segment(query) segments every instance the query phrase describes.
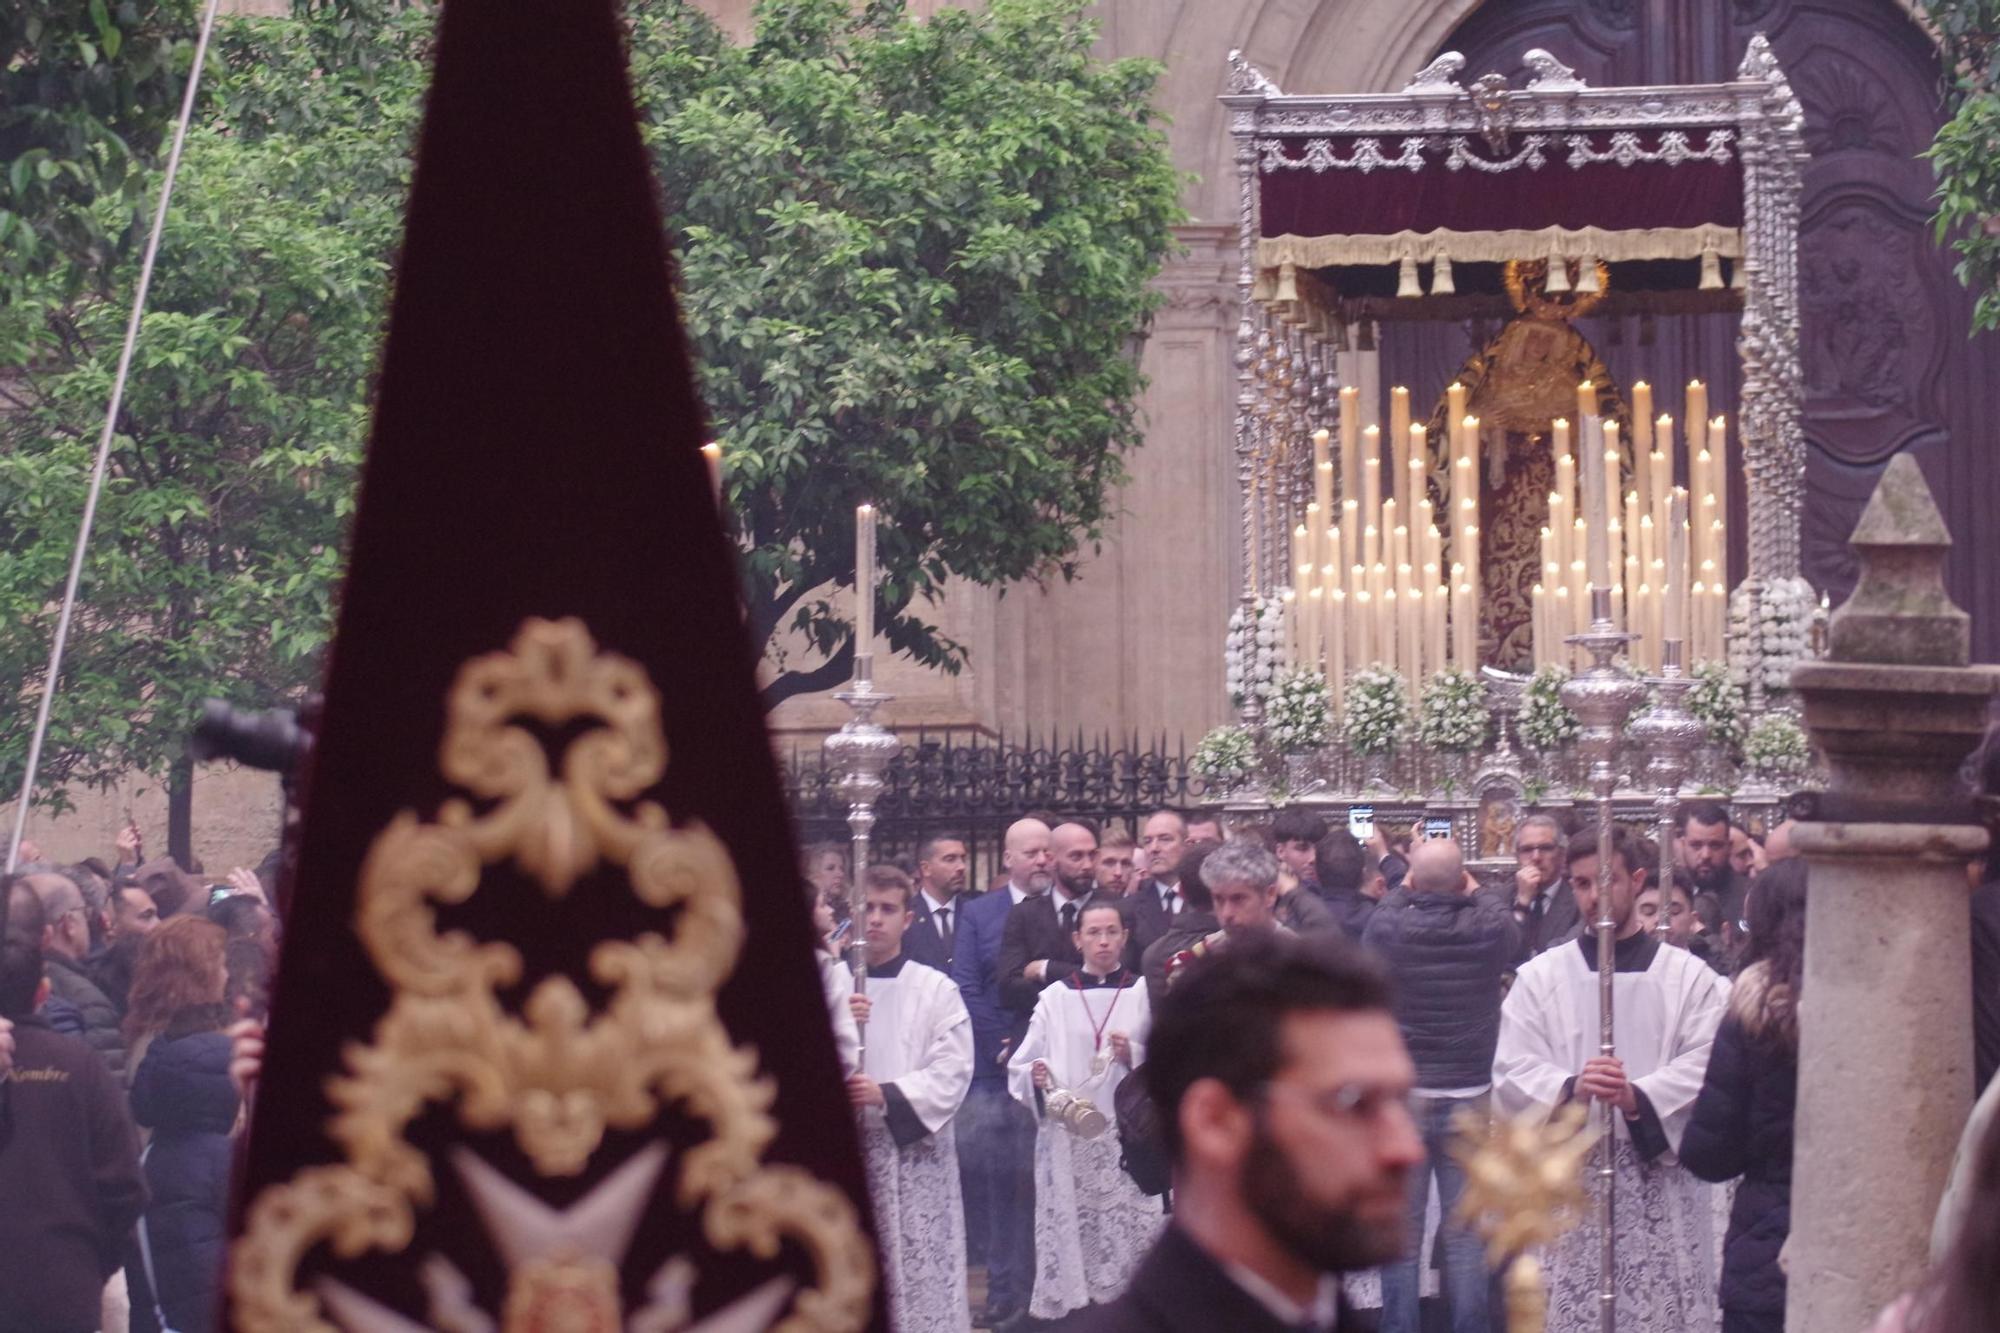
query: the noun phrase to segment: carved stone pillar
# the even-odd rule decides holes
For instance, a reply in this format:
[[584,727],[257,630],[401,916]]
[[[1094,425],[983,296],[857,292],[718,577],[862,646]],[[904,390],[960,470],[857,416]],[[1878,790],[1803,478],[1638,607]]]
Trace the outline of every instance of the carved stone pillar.
[[1960,764],[1982,736],[1988,700],[2000,685],[1995,668],[1968,667],[1969,619],[1945,594],[1941,569],[1950,538],[1915,460],[1905,453],[1891,463],[1851,538],[1863,571],[1855,593],[1830,622],[1830,656],[1793,672],[1808,728],[1825,754],[1831,782],[1795,827],[1793,842],[1810,866],[1787,1328],[1792,1333],[1867,1328],[1880,1309],[1923,1278],[1934,1211],[1973,1098],[1970,959],[1966,863],[1988,845],[1959,777]]

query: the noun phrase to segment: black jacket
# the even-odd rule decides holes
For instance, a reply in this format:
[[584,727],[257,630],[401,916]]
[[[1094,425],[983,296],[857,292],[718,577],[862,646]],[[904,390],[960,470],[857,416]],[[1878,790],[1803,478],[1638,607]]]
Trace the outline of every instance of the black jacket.
[[1189,910],[1183,901],[1181,913],[1170,914],[1162,904],[1162,887],[1157,879],[1150,877],[1143,880],[1131,896],[1125,900],[1129,904],[1132,934],[1127,953],[1126,966],[1132,970],[1139,971],[1148,948],[1159,938],[1175,927],[1181,916]]
[[1416,1070],[1418,1087],[1440,1090],[1481,1086],[1490,1083],[1500,1021],[1503,975],[1514,966],[1519,938],[1507,900],[1494,893],[1429,893],[1400,888],[1386,898],[1368,922],[1363,943],[1386,961],[1396,981],[1396,1014]]
[[2000,880],[1983,884],[1971,896],[1972,972],[1974,991],[1974,1021],[1976,1093],[1983,1091],[2000,1068]]
[[1519,933],[1519,943],[1516,953],[1515,965],[1517,969],[1529,959],[1574,937],[1579,923],[1579,912],[1569,880],[1565,877],[1549,890],[1539,919],[1527,908],[1513,908],[1513,914]]
[[84,1024],[84,1041],[97,1051],[113,1074],[123,1083],[127,1073],[127,1050],[121,1031],[122,1015],[117,1007],[80,964],[55,955],[45,955],[45,970],[52,994],[75,1006],[81,1013]]
[[1353,887],[1329,888],[1322,886],[1317,891],[1330,910],[1335,921],[1351,942],[1362,943],[1368,924],[1380,904]]
[[[1024,901],[1009,914],[1002,935],[997,974],[1000,1005],[1018,1018],[1023,1033],[1043,988],[1081,969],[1081,957],[1070,932],[1064,930],[1059,913],[1061,893],[1054,889]],[[1077,906],[1116,905],[1129,930],[1132,916],[1126,900],[1106,897],[1093,890],[1077,900]],[[1030,979],[1022,975],[1027,963],[1048,959],[1048,965],[1040,979]]]
[[1148,946],[1143,955],[1141,973],[1147,985],[1149,1000],[1156,1010],[1166,995],[1168,967],[1174,957],[1217,931],[1220,925],[1211,912],[1185,908],[1172,918],[1172,925]]
[[[144,1165],[151,1200],[144,1215],[161,1304],[170,1326],[180,1331],[216,1327],[219,1285],[226,1241],[226,1220],[232,1152],[231,1132],[238,1118],[239,1094],[228,1072],[232,1042],[221,1029],[230,1016],[220,1005],[185,1011],[149,1046],[134,1079],[131,1101],[136,1121],[154,1132]],[[128,1252],[128,1279],[133,1285],[133,1327],[136,1333],[153,1333],[151,1303],[136,1243]]]
[[953,899],[949,906],[953,935],[951,944],[947,945],[939,933],[934,913],[927,898],[919,891],[912,894],[910,905],[915,918],[903,937],[902,952],[912,959],[946,973],[951,973],[958,931],[967,899],[962,895]]
[[[1681,1162],[1699,1178],[1718,1183],[1741,1177],[1725,1242],[1719,1299],[1724,1310],[1783,1316],[1786,1282],[1777,1257],[1788,1236],[1797,1081],[1796,1052],[1779,1040],[1752,1037],[1740,1018],[1746,1007],[1735,997],[1716,1034],[1703,1084],[1682,1141]],[[1738,988],[1756,985],[1746,979]]]
[[[1294,1326],[1284,1323],[1234,1281],[1216,1261],[1175,1226],[1170,1224],[1134,1273],[1124,1293],[1111,1303],[1082,1310],[1055,1327],[1064,1333],[1295,1333]],[[1351,1327],[1343,1301],[1338,1328]]]
[[86,1043],[54,1033],[38,1018],[16,1019],[14,1070],[4,1089],[8,1119],[0,1138],[0,1280],[0,1333],[98,1329],[103,1286],[123,1261],[122,1243],[147,1196],[137,1160],[138,1144],[120,1084]]

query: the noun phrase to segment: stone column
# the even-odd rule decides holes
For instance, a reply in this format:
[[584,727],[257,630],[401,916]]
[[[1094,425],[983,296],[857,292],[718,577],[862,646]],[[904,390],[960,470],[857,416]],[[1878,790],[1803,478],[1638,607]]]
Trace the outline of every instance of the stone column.
[[2000,684],[1994,668],[1968,667],[1969,619],[1945,594],[1941,569],[1950,538],[1914,458],[1894,458],[1852,536],[1862,574],[1853,596],[1831,620],[1828,658],[1797,667],[1792,683],[1804,702],[1805,723],[1828,760],[1829,790],[1809,800],[1792,839],[1811,867],[1804,980],[1787,1333],[1866,1329],[1882,1307],[1923,1280],[1933,1217],[1973,1095],[1967,861],[1987,847],[1958,768],[1982,736],[1988,698]]

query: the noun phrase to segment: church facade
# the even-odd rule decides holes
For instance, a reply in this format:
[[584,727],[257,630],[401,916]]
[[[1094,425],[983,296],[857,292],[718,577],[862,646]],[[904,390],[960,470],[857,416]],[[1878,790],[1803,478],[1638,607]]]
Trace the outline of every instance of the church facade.
[[[1237,192],[1221,93],[1229,51],[1239,49],[1286,92],[1393,92],[1443,50],[1465,54],[1465,79],[1496,70],[1521,85],[1524,52],[1542,46],[1595,86],[1726,81],[1755,33],[1766,33],[1804,108],[1809,151],[1799,246],[1808,457],[1803,572],[1837,601],[1854,581],[1847,535],[1888,459],[1908,451],[1922,464],[1958,543],[1948,570],[1952,595],[1973,614],[1976,655],[2000,658],[2000,576],[1988,568],[1982,518],[2000,503],[2000,457],[1987,447],[1985,427],[2000,407],[2000,341],[1968,338],[1971,301],[1928,236],[1932,175],[1921,154],[1940,122],[1938,58],[1930,38],[1900,0],[1730,0],[1696,7],[1667,0],[1317,0],[1313,3],[1107,0],[1100,7],[1105,55],[1150,57],[1166,65],[1159,93],[1177,166],[1192,174],[1180,254],[1158,279],[1165,298],[1145,345],[1147,437],[1104,545],[1072,584],[955,590],[944,619],[973,651],[967,671],[951,679],[898,664],[889,673],[895,723],[1193,739],[1226,717],[1222,657],[1225,622],[1241,584],[1234,454]],[[1632,316],[1579,322],[1618,378],[1706,379],[1725,403],[1736,399],[1735,315],[1653,321]],[[1478,343],[1480,329],[1440,326],[1383,345],[1387,381],[1438,386]],[[845,708],[826,697],[791,700],[774,719],[783,731],[815,731],[844,721]],[[1743,572],[1741,515],[1732,525],[1735,577]],[[718,11],[737,25],[747,17],[729,0]]]

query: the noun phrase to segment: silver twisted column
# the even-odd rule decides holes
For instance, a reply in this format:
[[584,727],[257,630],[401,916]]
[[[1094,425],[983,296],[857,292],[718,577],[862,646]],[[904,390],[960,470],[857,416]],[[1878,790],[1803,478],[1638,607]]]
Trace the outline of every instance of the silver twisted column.
[[[824,742],[823,753],[836,774],[838,791],[848,803],[852,856],[849,896],[850,917],[848,955],[856,995],[865,995],[867,966],[864,938],[865,897],[864,882],[869,861],[876,802],[886,786],[886,771],[901,749],[899,739],[873,719],[875,710],[895,697],[876,690],[872,677],[872,653],[860,652],[855,656],[855,677],[851,687],[834,695],[851,709],[854,716]],[[857,1067],[865,1053],[865,1024],[857,1023],[860,1045],[857,1051]]]
[[[1620,737],[1627,718],[1644,696],[1645,684],[1613,659],[1636,636],[1618,630],[1613,623],[1609,585],[1592,589],[1591,630],[1566,640],[1582,646],[1594,660],[1563,686],[1561,697],[1580,722],[1579,749],[1591,762],[1590,779],[1597,806],[1597,852],[1598,918],[1595,924],[1598,946],[1600,1009],[1600,1056],[1615,1055],[1614,1008],[1616,924],[1612,917],[1608,886],[1612,848],[1613,800],[1617,784]],[[1598,1106],[1604,1156],[1598,1176],[1601,1249],[1600,1313],[1602,1333],[1616,1333],[1615,1237],[1615,1107],[1605,1101]]]

